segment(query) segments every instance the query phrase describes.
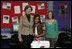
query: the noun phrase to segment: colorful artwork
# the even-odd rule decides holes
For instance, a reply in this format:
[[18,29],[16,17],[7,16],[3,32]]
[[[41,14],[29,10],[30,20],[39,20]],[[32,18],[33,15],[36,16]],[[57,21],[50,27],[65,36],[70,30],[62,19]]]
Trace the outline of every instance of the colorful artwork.
[[12,20],[13,24],[18,24],[18,17],[16,16],[11,18],[13,19]]
[[61,17],[66,17],[67,15],[67,4],[59,4],[58,9],[59,9],[58,12],[58,16]]
[[3,23],[7,23],[8,25],[9,21],[9,17],[11,16],[7,15],[3,15]]
[[11,3],[3,2],[3,4],[2,8],[7,9],[11,9]]
[[40,15],[41,22],[45,22],[45,15]]
[[18,31],[19,24],[13,24],[13,31]]
[[44,3],[40,3],[39,5],[38,3],[38,10],[45,9],[45,7]]

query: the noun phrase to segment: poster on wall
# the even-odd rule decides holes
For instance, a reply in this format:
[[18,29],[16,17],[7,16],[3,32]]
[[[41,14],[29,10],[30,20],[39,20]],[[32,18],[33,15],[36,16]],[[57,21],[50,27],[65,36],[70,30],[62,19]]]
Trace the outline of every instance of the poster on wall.
[[[35,10],[32,11],[31,15],[33,15],[34,16],[37,12],[38,14],[43,15],[44,14],[44,15],[47,15],[46,11],[47,12],[47,8],[44,9],[42,10],[38,10],[38,5],[39,3],[43,3],[45,5],[45,7],[47,7],[47,2],[38,2],[38,1],[37,2],[34,2],[34,1],[21,1],[21,2],[15,1],[14,3],[13,1],[10,2],[10,1],[3,1],[1,2],[1,8],[3,9],[1,10],[2,12],[1,12],[1,16],[3,18],[3,15],[9,15],[10,17],[9,17],[9,23],[6,25],[6,24],[3,24],[3,19],[1,20],[2,23],[1,23],[1,28],[12,28],[13,27],[13,23],[19,23],[20,20],[20,16],[24,16],[25,14],[24,13],[26,12],[23,10],[24,8],[23,6],[26,6],[26,4],[28,5],[32,5],[34,7],[35,6],[35,8],[34,8]],[[10,10],[2,8],[3,5],[3,2],[6,2],[6,3],[11,3],[11,9]],[[18,22],[16,21],[16,22],[13,22],[12,17],[14,17],[17,16],[18,17]],[[17,6],[20,6],[20,8],[18,7]],[[4,5],[7,5],[4,3]],[[23,3],[26,3],[26,4],[23,4]],[[19,11],[18,9],[20,9]],[[6,27],[7,25],[8,27]],[[14,7],[15,7],[15,10]],[[18,10],[18,13],[17,10]],[[15,6],[16,6],[16,7]],[[34,12],[35,11],[35,12]],[[8,25],[9,25],[9,26]]]
[[35,13],[36,6],[32,6],[32,10],[33,9],[31,13]]
[[15,14],[20,14],[21,13],[20,8],[20,6],[14,6],[14,10]]
[[19,24],[13,24],[13,31],[18,31],[19,29]]
[[38,6],[38,10],[45,9],[45,7],[44,3],[39,3]]
[[58,16],[61,17],[66,17],[67,15],[67,4],[59,4],[58,9],[59,9],[58,12]]
[[5,9],[11,9],[11,3],[3,2],[3,4],[2,8]]
[[18,24],[18,17],[16,16],[11,18],[13,19],[12,20],[13,24]]
[[40,15],[41,22],[45,22],[45,15]]
[[24,10],[25,6],[29,4],[27,3],[22,3],[22,10]]
[[23,11],[22,14],[23,17],[25,15],[25,11]]
[[11,16],[7,15],[3,15],[3,23],[9,23],[9,17]]

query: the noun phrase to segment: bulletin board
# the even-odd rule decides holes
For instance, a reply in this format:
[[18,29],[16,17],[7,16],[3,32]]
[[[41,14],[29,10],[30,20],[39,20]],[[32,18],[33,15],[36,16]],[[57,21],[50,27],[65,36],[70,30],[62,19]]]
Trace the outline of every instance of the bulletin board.
[[[1,1],[1,28],[12,28],[13,23],[12,22],[12,17],[17,16],[18,16],[18,22],[20,20],[20,16],[22,16],[22,11],[23,13],[22,7],[22,3],[29,3],[27,4],[32,5],[36,6],[35,11],[35,13],[30,13],[33,15],[35,15],[37,13],[40,15],[45,15],[45,20],[47,17],[47,2],[43,2],[35,1]],[[11,3],[11,9],[6,9],[2,8],[3,4],[3,2]],[[10,16],[9,19],[9,23],[7,24],[3,23],[3,15],[9,15]],[[19,14],[15,14],[14,10],[14,6],[20,6],[20,9],[21,13]],[[38,10],[38,4],[41,4],[39,3],[44,3],[45,8],[44,9]]]
[[59,8],[58,12],[59,10],[58,15],[60,17],[67,17],[67,4],[63,4],[59,3],[58,6],[58,10]]

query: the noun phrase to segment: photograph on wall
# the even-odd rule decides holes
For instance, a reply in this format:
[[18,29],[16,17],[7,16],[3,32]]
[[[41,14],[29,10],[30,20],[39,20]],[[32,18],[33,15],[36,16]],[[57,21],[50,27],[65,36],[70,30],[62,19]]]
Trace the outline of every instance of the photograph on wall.
[[9,15],[3,15],[3,23],[9,23]]
[[19,24],[13,24],[13,31],[18,31],[19,28]]
[[21,13],[20,8],[20,6],[14,6],[14,10],[15,14],[20,14]]
[[40,15],[41,22],[45,22],[45,15]]
[[25,15],[25,11],[23,11],[22,14],[23,17]]
[[45,9],[45,7],[44,3],[39,3],[38,6],[38,10]]
[[18,17],[16,16],[11,18],[13,19],[12,20],[13,24],[18,24]]
[[3,2],[3,4],[2,8],[5,9],[11,9],[11,3]]
[[66,17],[67,15],[67,4],[59,4],[58,9],[59,9],[58,12],[58,16],[61,17]]
[[29,3],[22,3],[22,10],[24,10],[25,6],[29,5],[27,4]]
[[35,13],[36,6],[32,6],[32,10],[33,9],[31,13]]

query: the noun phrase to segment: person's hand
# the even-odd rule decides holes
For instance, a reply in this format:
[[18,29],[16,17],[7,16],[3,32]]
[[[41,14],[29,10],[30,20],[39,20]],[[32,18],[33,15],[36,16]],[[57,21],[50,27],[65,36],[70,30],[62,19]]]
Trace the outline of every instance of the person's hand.
[[31,34],[34,36],[35,34],[36,33]]
[[39,35],[35,35],[35,37],[39,37]]
[[22,38],[19,38],[19,41],[22,42],[23,42]]
[[38,35],[37,35],[34,33],[33,32],[33,36],[38,37],[40,36]]

